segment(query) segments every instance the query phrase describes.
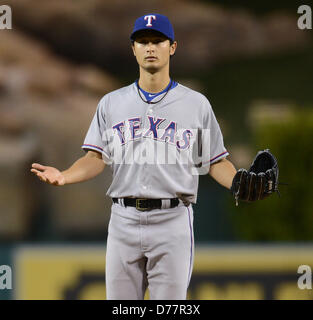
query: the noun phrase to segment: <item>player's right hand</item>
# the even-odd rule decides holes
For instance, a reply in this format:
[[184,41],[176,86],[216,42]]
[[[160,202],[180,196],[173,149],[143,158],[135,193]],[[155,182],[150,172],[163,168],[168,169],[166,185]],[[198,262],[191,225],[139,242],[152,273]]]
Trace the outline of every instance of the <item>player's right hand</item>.
[[33,163],[30,171],[37,175],[37,176],[40,180],[52,185],[61,186],[65,184],[65,178],[63,174],[57,169],[53,167],[47,166],[42,165],[37,163]]

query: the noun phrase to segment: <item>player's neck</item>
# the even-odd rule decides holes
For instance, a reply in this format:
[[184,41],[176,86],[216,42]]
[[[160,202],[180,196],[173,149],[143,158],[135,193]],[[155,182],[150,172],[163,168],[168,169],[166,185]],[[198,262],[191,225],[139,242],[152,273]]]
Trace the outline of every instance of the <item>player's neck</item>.
[[140,77],[138,83],[139,85],[144,91],[152,93],[156,93],[160,92],[165,89],[168,85],[170,81],[170,79],[169,72],[157,72],[152,74],[142,70],[140,70]]

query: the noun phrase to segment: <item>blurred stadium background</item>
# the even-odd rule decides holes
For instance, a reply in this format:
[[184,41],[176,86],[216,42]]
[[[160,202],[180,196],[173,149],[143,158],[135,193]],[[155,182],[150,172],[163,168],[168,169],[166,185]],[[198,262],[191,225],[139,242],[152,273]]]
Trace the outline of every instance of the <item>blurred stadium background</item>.
[[183,0],[165,1],[53,0],[6,0],[4,4],[10,5],[13,13],[13,29],[0,31],[0,265],[11,265],[13,272],[13,290],[0,290],[0,299],[105,299],[105,246],[111,201],[105,194],[111,180],[110,168],[95,179],[84,183],[57,188],[45,185],[31,175],[29,169],[33,161],[65,169],[84,153],[80,148],[99,99],[106,93],[134,81],[138,75],[137,65],[130,51],[129,35],[135,19],[142,14],[157,12],[167,15],[173,23],[178,43],[178,50],[171,62],[172,78],[205,94],[210,101],[222,128],[225,144],[236,167],[248,167],[258,149],[269,148],[277,156],[280,167],[280,180],[289,184],[280,188],[281,198],[276,195],[257,203],[236,205],[228,192],[207,176],[200,176],[198,203],[194,206],[196,251],[195,264],[189,292],[189,299],[313,299],[313,291],[297,289],[298,266],[303,264],[313,267],[313,186],[312,182],[313,156],[313,41],[312,30],[299,30],[297,8],[306,1],[199,1]]

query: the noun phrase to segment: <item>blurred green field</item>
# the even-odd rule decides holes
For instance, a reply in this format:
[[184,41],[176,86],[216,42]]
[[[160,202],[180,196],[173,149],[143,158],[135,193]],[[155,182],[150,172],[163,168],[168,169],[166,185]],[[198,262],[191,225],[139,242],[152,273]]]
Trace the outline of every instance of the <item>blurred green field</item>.
[[205,90],[204,94],[207,96],[211,103],[217,116],[223,119],[230,128],[230,135],[226,137],[228,143],[237,142],[250,142],[247,122],[243,120],[252,102],[258,100],[265,100],[289,103],[302,108],[313,108],[313,83],[312,79],[313,69],[313,46],[305,50],[298,52],[279,54],[242,59],[232,60],[216,66],[210,70],[201,74],[197,74],[192,77],[200,81]]

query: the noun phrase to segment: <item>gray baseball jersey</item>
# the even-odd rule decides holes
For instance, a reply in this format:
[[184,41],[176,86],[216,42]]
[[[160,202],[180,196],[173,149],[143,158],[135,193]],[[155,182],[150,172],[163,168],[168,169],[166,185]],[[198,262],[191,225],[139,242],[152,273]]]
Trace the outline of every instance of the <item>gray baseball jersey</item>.
[[[228,155],[223,143],[223,139],[221,131],[211,106],[206,97],[198,92],[179,84],[168,92],[166,98],[155,104],[146,104],[139,96],[137,85],[134,83],[107,94],[101,99],[83,144],[82,148],[86,150],[94,150],[102,153],[104,162],[112,165],[113,175],[112,183],[106,194],[111,197],[162,198],[166,199],[177,197],[196,204],[199,174],[208,172],[209,165]],[[158,96],[151,101],[158,100]]]
[[[113,180],[107,194],[112,197],[119,198],[118,203],[113,203],[108,231],[106,258],[106,285],[107,299],[143,299],[148,286],[151,299],[186,299],[187,291],[192,271],[194,255],[193,211],[192,204],[196,202],[199,174],[207,173],[211,164],[228,155],[224,147],[222,134],[209,102],[203,95],[184,86],[176,83],[170,90],[159,95],[153,95],[149,105],[140,96],[139,86],[135,83],[105,95],[101,100],[87,134],[82,149],[87,150],[94,150],[102,153],[103,160],[113,168]],[[130,206],[125,206],[121,199],[126,197],[163,199],[161,209],[142,211]],[[170,208],[170,198],[181,198],[178,207]],[[145,93],[145,98],[149,98],[149,94]]]

